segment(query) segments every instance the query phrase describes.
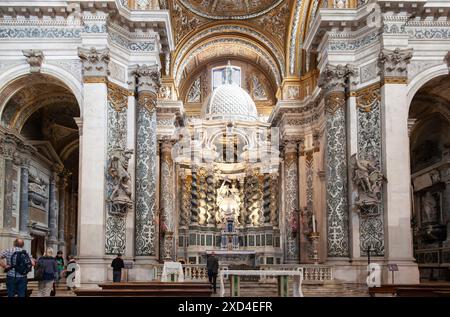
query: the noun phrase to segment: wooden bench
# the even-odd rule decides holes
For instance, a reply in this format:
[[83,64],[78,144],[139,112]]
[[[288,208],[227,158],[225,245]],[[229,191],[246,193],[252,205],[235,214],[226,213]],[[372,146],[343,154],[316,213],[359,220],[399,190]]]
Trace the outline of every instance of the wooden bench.
[[104,283],[97,285],[103,289],[164,289],[173,288],[196,289],[210,289],[210,283],[198,282],[161,282],[157,281],[155,282],[131,282],[109,283]]
[[116,297],[211,297],[211,290],[193,290],[187,291],[184,289],[167,289],[163,290],[157,289],[100,289],[95,290],[87,289],[79,289],[74,291],[77,296]]
[[411,287],[407,288],[398,287],[397,289],[396,287],[396,292],[397,296],[402,297],[450,297],[450,288],[423,288],[419,287],[415,288]]
[[431,291],[435,289],[444,289],[450,291],[450,284],[446,283],[448,284],[402,284],[404,285],[398,284],[393,284],[383,285],[380,287],[370,287],[369,290],[369,294],[372,298],[373,297],[377,294],[386,294],[397,295],[397,289],[400,288],[404,289],[408,289],[412,288],[421,289],[424,291]]
[[177,282],[123,282],[119,283],[108,283],[98,284],[102,289],[78,289],[74,291],[77,296],[104,296],[127,297],[174,297],[178,296],[187,297],[210,297],[212,293],[209,283]]

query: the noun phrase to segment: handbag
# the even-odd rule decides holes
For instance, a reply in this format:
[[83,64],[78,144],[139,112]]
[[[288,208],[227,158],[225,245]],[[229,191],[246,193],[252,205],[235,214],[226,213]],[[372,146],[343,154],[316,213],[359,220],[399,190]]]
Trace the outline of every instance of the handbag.
[[39,281],[40,280],[42,280],[44,272],[44,267],[38,263],[36,266],[36,267],[34,271],[34,278]]

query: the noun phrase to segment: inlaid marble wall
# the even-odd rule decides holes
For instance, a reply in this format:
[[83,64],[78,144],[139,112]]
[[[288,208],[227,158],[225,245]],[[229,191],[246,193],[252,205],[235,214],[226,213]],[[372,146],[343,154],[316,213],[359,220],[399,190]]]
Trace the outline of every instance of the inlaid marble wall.
[[[110,254],[125,253],[126,243],[126,217],[117,215],[110,214],[108,209],[110,205],[108,201],[114,188],[112,178],[108,171],[108,164],[106,164],[106,171],[105,169],[106,181],[106,222],[105,253]],[[127,132],[127,108],[115,109],[112,103],[108,101],[107,121],[108,119],[107,156],[108,160],[112,156],[115,149],[126,150]]]
[[[381,118],[379,92],[379,87],[376,94],[378,96],[371,104],[368,108],[358,107],[358,154],[361,159],[370,160],[374,160],[376,169],[382,170],[381,126]],[[360,219],[360,251],[362,256],[366,256],[369,246],[371,250],[371,255],[380,256],[384,256],[384,209],[382,203],[373,208],[373,213],[365,214],[361,214]]]

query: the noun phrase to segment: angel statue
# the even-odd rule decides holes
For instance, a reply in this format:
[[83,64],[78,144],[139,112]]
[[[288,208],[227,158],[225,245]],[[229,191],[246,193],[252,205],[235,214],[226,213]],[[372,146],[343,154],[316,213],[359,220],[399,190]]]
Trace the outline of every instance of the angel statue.
[[357,188],[358,192],[358,196],[355,202],[359,209],[366,206],[374,206],[381,203],[382,184],[387,180],[381,172],[376,166],[374,160],[359,159],[356,153],[351,156],[350,161],[353,171],[353,181]]
[[117,149],[112,153],[109,164],[108,171],[111,181],[109,182],[112,189],[109,196],[110,206],[110,213],[115,214],[126,215],[127,211],[132,207],[133,203],[131,198],[132,192],[131,176],[128,170],[128,163],[133,151],[131,150],[125,150]]

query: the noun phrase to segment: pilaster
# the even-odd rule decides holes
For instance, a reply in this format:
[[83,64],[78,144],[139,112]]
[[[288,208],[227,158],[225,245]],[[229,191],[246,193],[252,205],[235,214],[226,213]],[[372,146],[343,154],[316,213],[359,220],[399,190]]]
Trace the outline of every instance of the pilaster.
[[[387,261],[400,266],[395,278],[395,283],[408,283],[413,284],[419,282],[419,272],[413,257],[413,248],[411,222],[410,164],[408,126],[407,87],[407,65],[412,57],[412,51],[408,49],[401,49],[389,50],[383,49],[379,57],[379,63],[382,73],[381,100],[381,108],[383,140],[382,148],[383,154],[383,173],[388,180],[384,190],[384,198],[385,214],[384,218],[386,251],[385,256]],[[391,276],[385,276],[390,282]]]
[[82,270],[81,283],[93,283],[106,280],[106,267],[104,266],[105,224],[104,210],[105,206],[105,179],[107,144],[107,109],[108,103],[106,82],[108,71],[109,49],[98,49],[92,48],[79,48],[79,56],[82,62],[83,86],[83,101],[82,128],[80,134],[80,162],[79,199],[78,245],[79,262]]

